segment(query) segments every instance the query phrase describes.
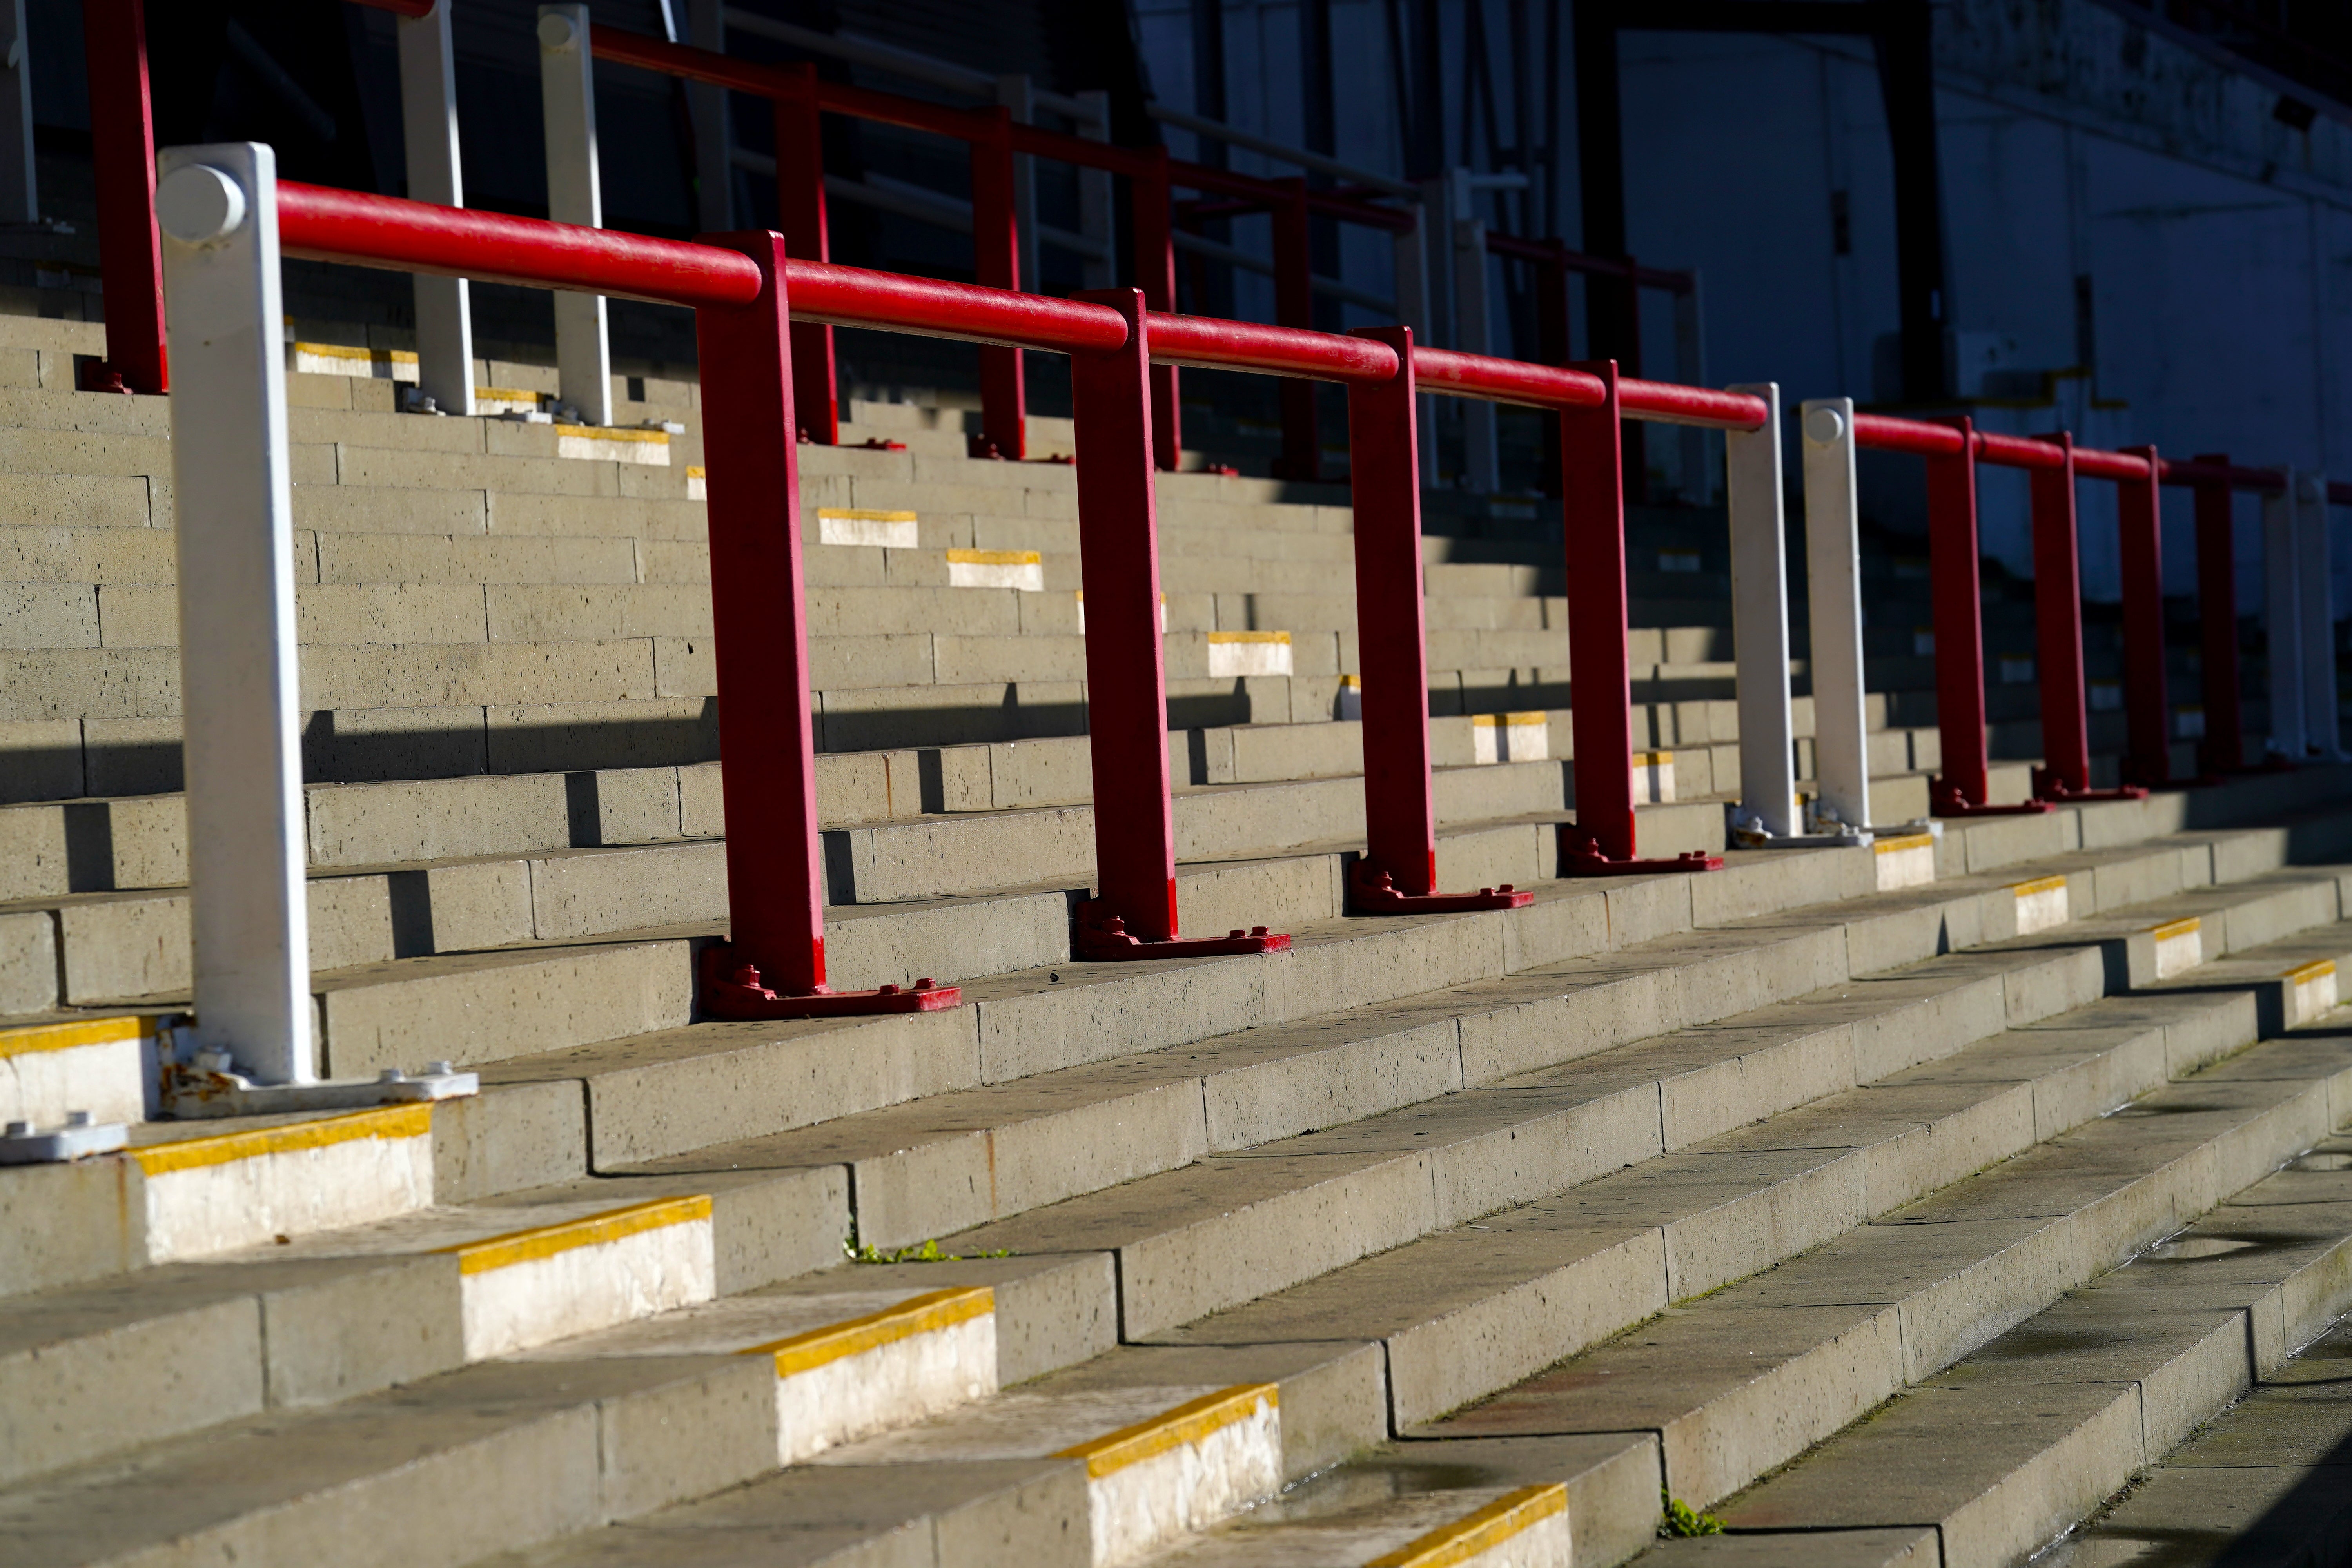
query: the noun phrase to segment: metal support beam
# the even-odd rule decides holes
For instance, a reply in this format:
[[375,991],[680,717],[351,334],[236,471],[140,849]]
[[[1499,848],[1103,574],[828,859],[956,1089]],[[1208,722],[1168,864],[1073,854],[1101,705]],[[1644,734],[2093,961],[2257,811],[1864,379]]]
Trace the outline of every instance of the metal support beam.
[[1870,806],[1856,480],[1852,399],[1811,400],[1803,405],[1801,420],[1817,820],[1866,828],[1874,824]]
[[34,224],[41,221],[33,132],[33,99],[26,0],[8,0],[0,6],[0,27],[5,27],[5,37],[0,37],[0,223]]
[[320,1077],[312,1030],[287,395],[273,150],[255,142],[167,150],[158,205],[178,384],[171,402],[189,878],[197,1043],[260,1081],[306,1085]]
[[699,959],[702,1008],[721,1018],[777,1018],[933,1011],[958,1005],[959,990],[920,980],[912,987],[839,994],[827,986],[823,918],[824,883],[815,793],[815,761],[784,247],[772,233],[716,237],[759,263],[760,296],[742,307],[703,306],[696,314],[702,382],[713,614],[730,939],[705,949]]
[[[589,48],[589,6],[571,0],[540,6],[538,29],[551,218],[560,223],[601,228],[601,202],[592,54]],[[604,298],[562,290],[554,296],[560,397],[588,426],[611,424],[610,354]]]
[[153,207],[152,119],[149,89],[142,0],[84,0],[83,14],[108,354],[89,389],[156,394],[168,390],[162,263]]
[[1769,837],[1788,837],[1802,828],[1795,805],[1794,751],[1790,688],[1790,647],[1780,418],[1777,383],[1734,385],[1727,390],[1761,397],[1769,409],[1765,426],[1754,432],[1725,432],[1727,495],[1731,553],[1731,584],[1741,793],[1736,816],[1743,825],[1753,822]]
[[2312,755],[2333,761],[2341,755],[2327,506],[2327,484],[2324,473],[2298,473],[2295,490],[2298,620],[2302,641],[2305,745]]
[[[2209,482],[2194,487],[2203,734],[2198,746],[2200,772],[2216,775],[2239,771],[2246,765],[2240,679],[2235,568],[2233,491],[2226,482]],[[2201,465],[2230,466],[2227,454],[2202,454],[2195,460]]]
[[[409,197],[453,208],[464,206],[450,16],[453,0],[435,0],[428,15],[398,18],[396,31]],[[475,413],[473,353],[467,279],[419,273],[413,277],[420,396],[430,397],[443,413],[469,416]]]
[[1412,364],[1412,331],[1402,327],[1364,330],[1357,334],[1392,345],[1401,367],[1391,382],[1349,387],[1350,475],[1362,688],[1362,742],[1367,849],[1349,875],[1349,905],[1359,913],[1411,913],[1522,907],[1533,897],[1507,887],[1456,895],[1437,894],[1433,795],[1428,716],[1416,384]]
[[2271,737],[2270,751],[2286,759],[2301,761],[2309,750],[2305,686],[2304,634],[2301,623],[2303,602],[2297,581],[2299,532],[2298,473],[2291,468],[2283,471],[2284,482],[2279,491],[2263,493],[2263,509],[2266,647]]
[[1079,905],[1072,952],[1076,958],[1118,960],[1279,951],[1290,941],[1262,927],[1224,939],[1181,940],[1175,868],[1175,842],[1167,761],[1165,666],[1160,627],[1149,334],[1142,293],[1127,288],[1076,296],[1118,310],[1129,324],[1127,341],[1115,350],[1070,354],[1076,443],[1081,569],[1088,615],[1085,639],[1097,875],[1097,896]]
[[2130,449],[2148,461],[2149,478],[2116,482],[2124,624],[2124,657],[2127,743],[2121,773],[2126,784],[2155,787],[2170,783],[2171,721],[2167,664],[2161,562],[2161,506],[2157,448],[2151,446]]

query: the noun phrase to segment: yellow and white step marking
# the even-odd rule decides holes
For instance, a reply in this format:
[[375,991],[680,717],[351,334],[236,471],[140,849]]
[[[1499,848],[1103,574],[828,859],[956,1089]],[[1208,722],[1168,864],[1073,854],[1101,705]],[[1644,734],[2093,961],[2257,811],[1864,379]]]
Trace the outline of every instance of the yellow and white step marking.
[[1547,760],[1549,756],[1549,715],[1542,710],[1496,714],[1479,714],[1471,716],[1474,764]]
[[556,425],[558,458],[604,460],[645,466],[670,466],[670,437],[667,431],[656,429]]
[[386,1107],[236,1131],[145,1143],[123,1152],[142,1171],[148,1260],[156,1263],[195,1258],[289,1237],[387,1219],[431,1206],[434,1188],[431,1107],[422,1103]]
[[1278,1390],[1270,1383],[1215,1388],[1139,1388],[1003,1394],[930,1422],[832,1449],[815,1462],[868,1467],[913,1462],[948,1462],[1055,1458],[1082,1461],[1086,1467],[1092,1563],[1100,1568],[1128,1563],[1273,1497],[1283,1482]]
[[1399,1548],[1370,1560],[1365,1568],[1570,1568],[1571,1544],[1565,1484],[1554,1483],[1510,1491],[1462,1518],[1426,1533]]
[[1489,1487],[1404,1493],[1354,1506],[1333,1506],[1328,1492],[1319,1505],[1311,1492],[1295,1504],[1279,1500],[1153,1560],[1156,1568],[1570,1568],[1572,1552],[1566,1486],[1557,1482],[1509,1490]]
[[2011,885],[2015,902],[2015,934],[2021,936],[2036,934],[2066,924],[2071,919],[2069,883],[2065,876],[2051,876]]
[[530,389],[477,386],[474,390],[476,414],[487,416],[512,413],[538,413],[550,399]]
[[2318,960],[2290,970],[2283,973],[2285,1026],[2294,1027],[2333,1011],[2340,1002],[2336,963],[2327,960]]
[[1883,892],[1932,884],[1935,877],[1935,837],[1925,832],[1876,837],[1873,845],[1875,866],[1875,889]]
[[775,1367],[779,1465],[801,1463],[847,1442],[910,1426],[998,1393],[994,1295],[988,1286],[970,1286],[920,1292],[901,1289],[769,1292],[733,1295],[627,1324],[585,1340],[569,1339],[534,1353],[532,1359],[741,1354],[770,1357]]
[[2197,917],[2187,917],[2154,926],[2147,931],[2153,946],[2155,976],[2158,981],[2168,979],[2198,966],[2204,959],[2201,938],[2201,922]]
[[[1076,612],[1077,629],[1080,635],[1085,634],[1087,627],[1087,618],[1084,590],[1073,590]],[[1164,593],[1160,595],[1159,613],[1159,624],[1160,632],[1165,635],[1168,626],[1167,596]]]
[[961,588],[1007,588],[1028,592],[1043,592],[1044,585],[1042,557],[1038,552],[965,549],[950,549],[946,552],[949,586]]
[[711,1199],[698,1195],[643,1202],[436,1249],[457,1256],[460,1273],[463,1352],[469,1361],[501,1355],[710,1300],[716,1292]]
[[0,1030],[0,1121],[29,1121],[44,1130],[62,1123],[69,1110],[87,1110],[97,1124],[142,1121],[145,1115],[147,1038],[152,1034],[149,1020],[136,1016],[82,1019]]
[[1339,677],[1339,686],[1337,695],[1336,718],[1343,721],[1361,721],[1361,684],[1360,675],[1344,674]]
[[321,374],[414,383],[420,379],[419,356],[415,352],[297,342],[288,344],[289,369],[290,373]]
[[779,1464],[793,1464],[849,1440],[923,1419],[998,1391],[993,1291],[985,1286],[928,1292],[866,1314],[818,1327],[743,1352],[772,1355],[777,1372]]
[[1293,672],[1293,647],[1288,631],[1213,631],[1206,634],[1209,678],[1217,679],[1263,676],[1290,676]]
[[916,511],[838,509],[818,509],[819,542],[829,545],[908,549],[919,547],[919,517]]
[[1635,804],[1666,804],[1675,801],[1674,753],[1664,751],[1633,752],[1631,759],[1633,800]]
[[689,465],[685,470],[686,497],[690,500],[707,500],[707,470],[704,467]]

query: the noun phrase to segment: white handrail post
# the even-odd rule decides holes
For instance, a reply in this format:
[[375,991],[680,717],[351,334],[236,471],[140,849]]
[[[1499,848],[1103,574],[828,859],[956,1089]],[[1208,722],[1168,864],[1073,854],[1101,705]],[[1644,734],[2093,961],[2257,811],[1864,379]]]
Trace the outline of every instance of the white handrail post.
[[1768,411],[1764,426],[1754,432],[1726,431],[1726,479],[1731,555],[1736,692],[1740,754],[1740,819],[1774,837],[1790,837],[1800,830],[1795,806],[1780,407],[1778,384],[1763,382],[1729,388],[1762,399]]
[[1816,789],[1820,816],[1862,829],[1871,825],[1853,401],[1847,398],[1810,400],[1802,405],[1801,422]]
[[[593,89],[593,64],[589,47],[589,6],[576,2],[540,5],[538,26],[551,218],[556,222],[601,228],[601,205]],[[611,422],[610,356],[604,297],[560,290],[553,295],[561,402],[572,405],[584,424],[602,426]]]
[[2315,472],[2296,475],[2298,620],[2301,636],[2305,742],[2311,752],[2333,760],[2340,754],[2338,704],[2326,476]]
[[266,144],[236,143],[166,150],[160,155],[155,205],[161,233],[173,391],[170,407],[180,611],[188,856],[197,1040],[260,1080],[305,1084],[318,1078],[311,1023],[290,490],[274,153]]
[[[1088,289],[1112,288],[1116,279],[1116,209],[1113,176],[1107,169],[1080,169],[1077,177],[1081,234],[1098,248],[1083,261],[1083,275]],[[1075,95],[1086,111],[1078,123],[1078,134],[1085,140],[1108,143],[1111,129],[1108,91],[1096,89]]]
[[26,0],[11,0],[0,12],[0,21],[8,27],[7,37],[1,38],[0,72],[0,222],[35,224],[40,220],[33,130],[33,105]]
[[2286,468],[2281,489],[2263,494],[2263,510],[2268,685],[2271,749],[2293,760],[2307,754],[2304,680],[2305,661],[2298,576],[2297,472]]
[[[732,214],[732,143],[730,110],[727,90],[710,83],[688,82],[686,87],[689,122],[695,138],[698,192],[698,222],[705,233],[727,233],[736,228]],[[688,0],[688,41],[698,48],[725,53],[726,15],[721,0]]]
[[[464,205],[450,17],[452,0],[436,0],[431,12],[423,17],[400,17],[396,28],[408,193],[413,199],[453,207]],[[432,398],[442,413],[470,416],[475,412],[475,384],[467,279],[417,274],[413,279],[420,396]]]
[[[1040,275],[1036,221],[1034,159],[1026,154],[1016,154],[1013,160],[1013,205],[1020,277],[1029,290],[1036,289]],[[1012,121],[1024,125],[1033,123],[1035,107],[1034,84],[1026,73],[1011,73],[998,77],[996,100],[1009,110]]]

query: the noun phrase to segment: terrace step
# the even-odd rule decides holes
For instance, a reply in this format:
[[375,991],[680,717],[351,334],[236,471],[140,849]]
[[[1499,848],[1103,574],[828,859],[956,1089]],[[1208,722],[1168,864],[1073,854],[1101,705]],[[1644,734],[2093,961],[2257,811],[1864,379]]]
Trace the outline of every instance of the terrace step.
[[[1042,1463],[1042,1444],[984,1440],[1020,1420],[1022,1406],[1003,1399],[829,1455],[826,1465],[784,1473],[609,1530],[551,1542],[510,1561],[551,1567],[676,1552],[689,1540],[707,1543],[713,1562],[739,1562],[760,1542],[801,1542],[813,1563],[830,1550],[984,1518],[1015,1552],[1045,1559],[1098,1516],[1073,1486],[1051,1502],[1042,1475],[1013,1465]],[[1031,1384],[1042,1406],[1074,1394],[1249,1378],[1276,1384],[1286,1477],[1307,1478],[1389,1428],[1381,1357],[1365,1355],[1360,1332],[1343,1323],[1330,1335],[1286,1344],[1240,1331],[1234,1342],[1134,1343]],[[1418,1464],[1442,1466],[1454,1489],[1480,1484],[1502,1465],[1553,1467],[1537,1487],[1577,1485],[1591,1513],[1573,1513],[1580,1560],[1605,1562],[1628,1554],[1646,1539],[1656,1516],[1657,1439],[1622,1426],[1575,1446],[1493,1443],[1475,1446],[1465,1468],[1479,1478],[1469,1482],[1443,1458],[1451,1443],[1395,1444],[1361,1469],[1349,1464],[1300,1489],[1284,1511],[1258,1513],[1197,1541],[1174,1542],[1164,1562],[1318,1561],[1315,1556],[1277,1557],[1294,1510],[1325,1521],[1343,1514],[1350,1481],[1378,1496],[1397,1488],[1396,1476]],[[2104,1214],[2148,1187],[2214,1186],[2216,1156],[2235,1171],[2323,1123],[2331,1082],[2352,1088],[2352,1071],[2332,1063],[2269,1080],[2174,1138],[2144,1173],[2114,1161],[2093,1177],[2116,1183],[2116,1195],[2079,1205],[2083,1214]],[[2046,1299],[2055,1289],[2038,1280],[2003,1281],[2013,1297]],[[2096,1115],[2101,1098],[2077,1092],[2075,1115]],[[914,1560],[943,1563],[959,1559],[937,1545]],[[2012,1077],[2000,1091],[2031,1101],[2032,1092]],[[2205,998],[2190,1010],[2226,1013],[2232,1004]],[[2053,1088],[2080,1068],[2070,1060],[2053,1073]],[[1006,1469],[981,1469],[972,1460],[995,1456]],[[1318,1543],[1314,1525],[1301,1525],[1307,1552]],[[2252,1008],[2236,997],[2235,1013],[2250,1025]],[[2146,1028],[2135,1055],[2151,1061]],[[1016,1508],[1007,1485],[1022,1486]],[[2159,1083],[2163,1056],[2152,1055]]]

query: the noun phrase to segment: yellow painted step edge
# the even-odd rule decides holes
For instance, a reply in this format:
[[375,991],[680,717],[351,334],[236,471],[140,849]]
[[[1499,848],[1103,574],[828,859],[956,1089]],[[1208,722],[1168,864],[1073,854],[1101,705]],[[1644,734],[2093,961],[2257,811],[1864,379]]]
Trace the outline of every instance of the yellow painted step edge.
[[1288,645],[1291,640],[1288,631],[1211,631],[1205,635],[1209,642],[1214,644],[1271,644]]
[[1517,727],[1548,723],[1548,712],[1539,710],[1496,714],[1489,713],[1471,715],[1473,728]]
[[73,1020],[0,1030],[0,1058],[139,1038],[147,1032],[144,1018],[131,1016]]
[[707,1194],[647,1201],[568,1222],[521,1230],[435,1250],[458,1255],[461,1274],[482,1273],[653,1230],[710,1217],[713,1203]]
[[1529,1529],[1540,1521],[1567,1510],[1567,1491],[1563,1482],[1527,1488],[1506,1495],[1482,1509],[1371,1561],[1365,1568],[1453,1568]]
[[1674,753],[1669,751],[1654,751],[1650,752],[1637,752],[1631,754],[1632,764],[1635,766],[1664,766],[1673,764]]
[[[916,521],[919,515],[914,510],[889,510],[820,508],[817,512],[818,518],[868,521]],[[950,560],[974,560],[988,552],[950,551]],[[1017,557],[1033,562],[1040,559],[1035,552],[996,552],[1006,557]],[[688,476],[702,477],[703,469],[690,467],[688,470]]]
[[993,1312],[992,1289],[986,1286],[943,1289],[917,1296],[884,1310],[750,1348],[740,1353],[773,1355],[778,1377],[789,1376],[885,1345],[958,1324]]
[[416,1103],[368,1110],[278,1126],[152,1144],[126,1151],[149,1177],[265,1156],[326,1147],[367,1139],[394,1139],[426,1136],[431,1132],[431,1105]]
[[289,345],[296,353],[317,357],[382,363],[415,364],[420,362],[416,352],[297,342]]
[[671,437],[667,431],[656,429],[560,425],[553,427],[561,437],[579,437],[592,439],[662,444],[667,445]]
[[2069,880],[2064,875],[2053,875],[2011,885],[2011,889],[2015,896],[2021,899],[2065,889]]
[[2299,985],[2325,978],[2336,973],[2336,964],[2330,960],[2316,960],[2284,972],[2281,978],[2291,984]]
[[1874,840],[1874,847],[1879,855],[1921,848],[1932,848],[1935,841],[1932,835],[1925,833],[1884,837]]
[[[952,548],[945,552],[947,561],[952,564],[1010,565],[1042,565],[1042,554],[1035,551],[1008,551]],[[837,512],[830,515],[891,521],[901,521],[914,518],[915,513]]]
[[2197,917],[2185,917],[2151,927],[2148,933],[2156,942],[2162,942],[2199,932],[2201,929],[2201,921]]
[[[702,466],[688,465],[685,469],[685,474],[688,479],[707,479],[707,468]],[[830,515],[844,515],[836,512],[829,512],[820,510],[820,517]]]
[[1099,1479],[1170,1450],[1196,1441],[1250,1416],[1261,1401],[1270,1407],[1278,1407],[1278,1388],[1271,1383],[1234,1386],[1197,1398],[1141,1422],[1063,1451],[1055,1458],[1085,1459],[1091,1479]]

